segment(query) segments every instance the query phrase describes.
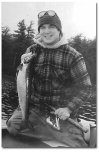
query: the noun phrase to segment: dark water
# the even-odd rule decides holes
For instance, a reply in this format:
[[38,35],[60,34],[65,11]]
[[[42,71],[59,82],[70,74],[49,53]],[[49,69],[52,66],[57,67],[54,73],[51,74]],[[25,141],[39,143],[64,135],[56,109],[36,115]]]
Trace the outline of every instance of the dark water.
[[[16,88],[16,82],[14,78],[7,76],[3,76],[2,79],[2,120],[4,121],[8,119],[12,114],[15,109],[17,108],[18,104],[18,98]],[[91,121],[94,121],[96,124],[96,89],[94,86],[93,89],[92,95],[89,101],[87,101],[85,105],[84,105],[80,108],[79,113],[80,118]]]
[[16,82],[14,78],[7,76],[3,76],[2,79],[2,118],[3,120],[7,120],[12,114],[15,109],[17,108],[18,104],[18,96],[16,90],[16,85],[15,81]]

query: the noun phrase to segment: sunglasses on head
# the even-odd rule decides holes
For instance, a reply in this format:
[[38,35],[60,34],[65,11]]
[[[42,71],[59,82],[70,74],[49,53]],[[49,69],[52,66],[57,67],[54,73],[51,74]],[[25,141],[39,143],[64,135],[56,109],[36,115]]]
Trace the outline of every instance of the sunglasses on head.
[[48,10],[50,11],[43,11],[38,14],[38,18],[40,18],[47,14],[47,15],[51,16],[55,16],[57,14],[52,10]]

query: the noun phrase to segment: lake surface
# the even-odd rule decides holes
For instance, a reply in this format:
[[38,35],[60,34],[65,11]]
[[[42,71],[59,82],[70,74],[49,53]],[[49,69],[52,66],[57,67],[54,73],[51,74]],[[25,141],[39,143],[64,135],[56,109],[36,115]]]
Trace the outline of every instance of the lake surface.
[[[14,78],[9,76],[3,76],[2,79],[2,118],[4,125],[5,123],[5,122],[9,117],[10,119],[10,117],[15,109],[17,108],[18,104],[18,99],[16,87],[16,82]],[[90,101],[87,101],[85,105],[84,105],[80,108],[79,113],[80,118],[91,121],[94,121],[96,124],[96,89],[94,86],[93,89],[92,95]]]

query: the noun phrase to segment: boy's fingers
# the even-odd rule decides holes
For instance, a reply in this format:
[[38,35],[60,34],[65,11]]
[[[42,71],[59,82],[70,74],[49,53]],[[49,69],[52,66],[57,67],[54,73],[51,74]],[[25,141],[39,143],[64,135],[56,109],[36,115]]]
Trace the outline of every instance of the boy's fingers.
[[55,114],[55,112],[53,111],[49,112],[52,114]]

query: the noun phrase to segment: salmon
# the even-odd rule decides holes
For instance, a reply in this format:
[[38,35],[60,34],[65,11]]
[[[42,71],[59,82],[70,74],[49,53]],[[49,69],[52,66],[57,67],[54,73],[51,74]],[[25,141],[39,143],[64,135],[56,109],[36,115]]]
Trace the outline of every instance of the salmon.
[[30,97],[30,88],[31,90],[30,83],[31,85],[30,81],[31,83],[30,79],[31,81],[30,77],[29,66],[30,68],[30,63],[25,63],[27,64],[22,63],[24,64],[22,65],[20,70],[19,71],[17,77],[17,81],[16,79],[17,83],[17,88],[19,103],[20,107],[22,111],[22,119],[25,120],[28,118],[28,108]]

